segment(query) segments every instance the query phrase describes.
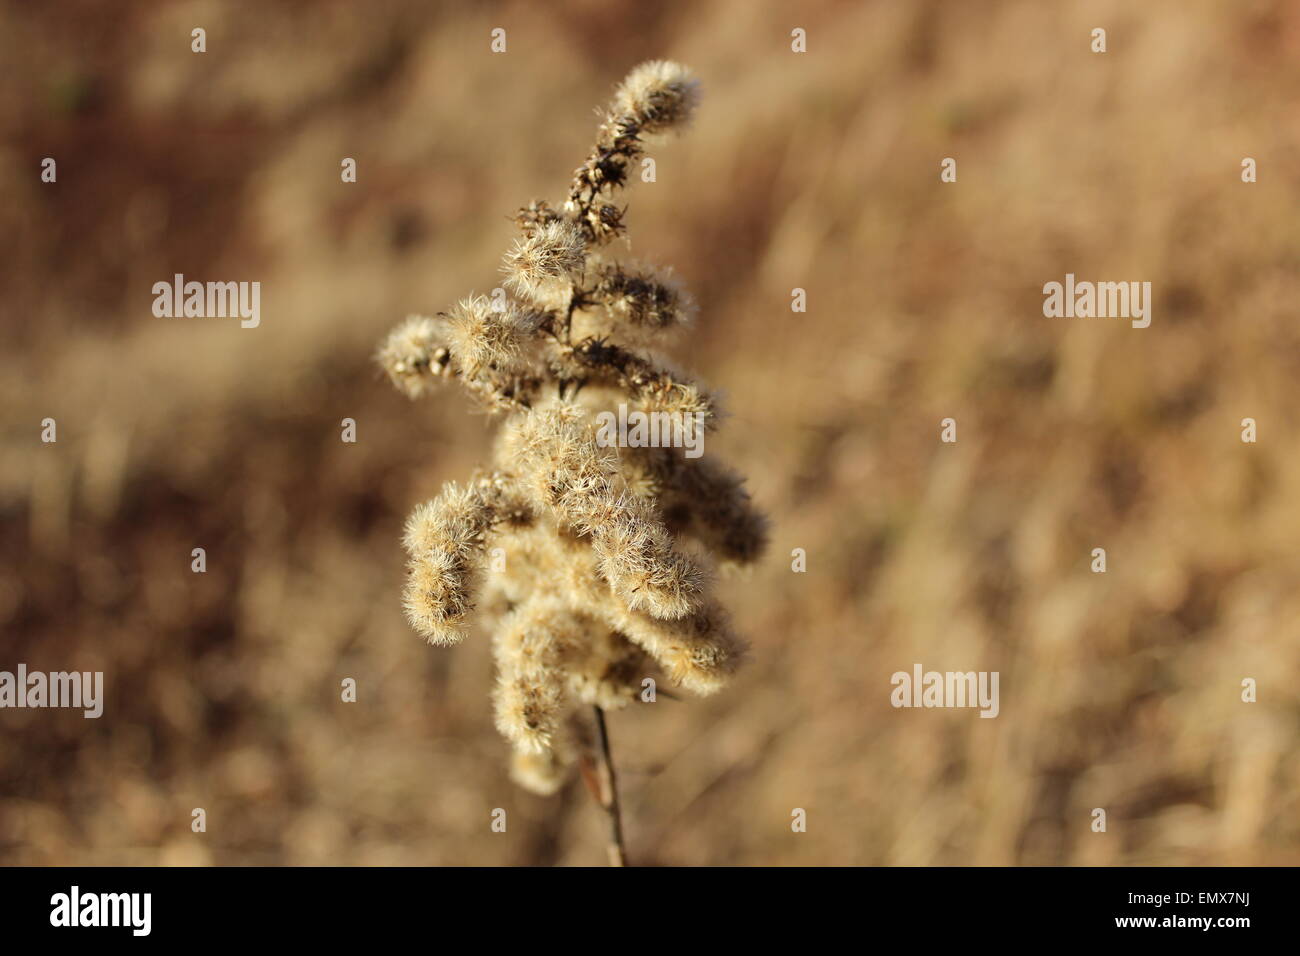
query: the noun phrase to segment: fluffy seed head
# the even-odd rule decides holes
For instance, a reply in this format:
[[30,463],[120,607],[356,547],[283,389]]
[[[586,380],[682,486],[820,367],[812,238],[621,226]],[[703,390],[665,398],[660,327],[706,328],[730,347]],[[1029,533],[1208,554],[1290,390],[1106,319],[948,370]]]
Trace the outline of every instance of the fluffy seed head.
[[657,270],[652,268],[626,269],[618,264],[601,268],[592,296],[604,306],[612,319],[642,332],[657,333],[688,325],[695,315],[696,307],[692,298],[667,270]]
[[495,698],[496,721],[499,731],[521,751],[541,753],[551,750],[560,727],[565,699],[565,665],[585,637],[580,623],[557,598],[533,596],[505,619],[495,641],[494,651],[499,675]]
[[512,756],[510,771],[511,778],[516,784],[533,793],[543,796],[550,796],[557,792],[563,784],[567,775],[568,765],[563,762],[552,752],[517,751]]
[[641,682],[650,672],[653,665],[643,650],[619,633],[607,627],[593,627],[590,638],[582,654],[575,654],[568,668],[570,692],[585,704],[598,706],[606,710],[616,710],[625,707],[641,689]]
[[418,505],[408,518],[404,528],[403,546],[412,559],[420,559],[434,552],[467,556],[482,545],[482,536],[488,526],[490,515],[478,490],[472,487],[461,487],[454,483],[448,483],[438,498]]
[[675,62],[662,60],[647,61],[633,69],[617,89],[613,105],[616,112],[634,117],[645,132],[656,133],[686,123],[699,101],[699,83],[687,68]]
[[534,318],[511,307],[498,311],[494,309],[492,300],[485,296],[472,296],[459,302],[446,318],[447,339],[455,364],[465,376],[474,378],[489,370],[506,373],[517,368],[528,338],[536,327]]
[[559,727],[563,700],[563,689],[558,682],[561,672],[544,670],[534,673],[509,677],[499,676],[495,698],[496,725],[501,734],[523,752],[541,754],[549,751]]
[[404,607],[411,626],[432,644],[457,644],[464,636],[467,616],[474,607],[473,590],[486,534],[494,514],[474,487],[460,488],[452,482],[438,498],[417,507],[406,523],[402,542],[411,558],[404,595]]
[[673,681],[696,693],[707,696],[720,689],[741,664],[746,652],[746,646],[732,631],[725,614],[716,603],[710,602],[693,614],[677,620],[667,621],[641,613],[629,612],[614,608],[619,629],[651,655],[664,669]]
[[557,219],[544,222],[516,242],[511,251],[505,257],[503,269],[506,285],[515,293],[540,305],[550,304],[558,293],[565,291],[569,282],[581,272],[585,261],[586,245],[582,230],[568,219]]
[[659,521],[648,513],[649,509],[639,503],[627,507],[613,519],[598,528],[593,534],[593,547],[601,574],[632,610],[644,610],[656,618],[675,619],[690,613],[698,607],[703,588],[703,571],[690,558],[674,550],[671,536]]
[[376,354],[376,360],[396,387],[410,398],[418,398],[451,376],[450,352],[446,344],[447,327],[439,320],[428,316],[411,315],[388,335]]
[[406,585],[403,592],[403,605],[408,621],[415,630],[431,644],[452,645],[461,642],[467,630],[467,617],[473,608],[471,575],[472,569],[454,555],[435,552],[411,562]]

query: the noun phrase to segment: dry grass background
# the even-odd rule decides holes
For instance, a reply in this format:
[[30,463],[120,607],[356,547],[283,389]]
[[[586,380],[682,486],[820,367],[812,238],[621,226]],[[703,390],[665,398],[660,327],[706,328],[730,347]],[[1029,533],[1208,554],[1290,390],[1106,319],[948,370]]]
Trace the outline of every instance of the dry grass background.
[[[613,3],[211,3],[9,3],[1,8],[0,435],[0,668],[105,670],[107,713],[0,711],[0,861],[7,863],[600,864],[602,822],[584,792],[540,800],[511,786],[487,698],[491,669],[486,639],[446,651],[424,647],[401,620],[399,526],[408,509],[484,458],[490,427],[457,395],[411,405],[376,377],[370,351],[397,319],[494,287],[514,208],[534,197],[558,197],[594,133],[593,108],[637,61],[666,55],[694,66],[707,90],[695,130],[655,151],[659,178],[628,193],[633,254],[675,266],[703,303],[699,332],[678,354],[728,395],[733,417],[716,442],[775,520],[771,557],[722,591],[756,650],[744,678],[716,699],[635,707],[611,718],[633,862],[685,864],[1300,863],[1300,600],[1299,227],[1300,8],[1284,0],[1112,2]],[[913,664],[1002,672],[1002,715],[891,709],[889,675]],[[1041,285],[1064,274],[1154,283],[1153,325],[1042,318]],[[172,276],[262,281],[262,324],[153,318],[150,286]],[[1108,28],[1110,53],[1088,53],[1091,27]],[[509,53],[488,54],[492,26],[508,28]],[[958,158],[959,183],[938,183],[941,157]],[[45,155],[59,160],[57,186],[36,181]],[[958,445],[937,441],[942,417],[959,420]],[[39,420],[58,419],[58,445],[39,444]],[[339,183],[341,157],[358,159],[359,184]],[[1259,184],[1238,181],[1242,156],[1259,160]],[[1089,574],[1089,551],[1107,547],[1110,572]],[[491,808],[509,809],[508,834],[488,832]],[[809,30],[809,53],[789,53],[791,27]],[[1242,677],[1259,679],[1260,702],[1239,703]],[[1244,416],[1259,420],[1258,445],[1238,441]],[[359,680],[359,704],[338,701],[344,676]],[[1091,808],[1108,809],[1109,833],[1089,832]],[[207,28],[209,53],[188,51],[194,25]],[[358,420],[358,444],[338,441],[342,417]],[[189,573],[194,546],[208,549],[208,574]],[[192,807],[207,809],[209,833],[189,832]],[[791,808],[809,811],[808,833],[790,833]],[[808,289],[809,312],[789,312],[793,287]],[[790,573],[793,547],[808,550],[808,573]]]

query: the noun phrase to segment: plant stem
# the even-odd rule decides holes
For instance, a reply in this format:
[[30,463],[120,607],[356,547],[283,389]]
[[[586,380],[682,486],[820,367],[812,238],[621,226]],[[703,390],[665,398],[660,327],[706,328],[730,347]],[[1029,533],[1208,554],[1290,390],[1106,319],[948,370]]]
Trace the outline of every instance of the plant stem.
[[609,739],[603,709],[597,705],[593,707],[600,759],[599,777],[600,781],[600,802],[609,819],[609,834],[607,848],[610,865],[617,867],[627,866],[626,855],[615,771],[611,755]]

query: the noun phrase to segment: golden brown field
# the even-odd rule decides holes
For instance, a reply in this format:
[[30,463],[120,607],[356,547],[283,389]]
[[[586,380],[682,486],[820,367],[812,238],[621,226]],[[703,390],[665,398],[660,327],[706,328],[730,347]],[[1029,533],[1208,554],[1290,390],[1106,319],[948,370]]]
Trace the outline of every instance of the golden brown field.
[[[661,56],[690,64],[705,85],[701,112],[689,133],[652,149],[658,179],[626,193],[633,255],[672,266],[701,302],[699,325],[675,356],[725,393],[731,416],[714,440],[774,522],[769,556],[720,590],[754,649],[748,669],[718,696],[634,706],[610,717],[633,864],[1300,864],[1300,217],[1300,6],[1283,0],[784,2],[245,3],[64,2],[0,6],[0,277],[0,669],[103,670],[106,712],[0,710],[0,864],[603,864],[602,817],[579,784],[545,800],[512,785],[489,703],[491,652],[477,634],[455,649],[426,648],[402,619],[400,530],[407,511],[486,457],[493,426],[455,390],[415,404],[394,392],[371,361],[376,342],[400,319],[496,287],[515,209],[536,197],[559,198],[591,143],[597,106],[633,64]],[[1001,714],[891,708],[890,674],[913,666],[1001,673]],[[261,324],[154,317],[151,286],[174,276],[261,281]],[[1153,283],[1153,323],[1043,317],[1042,285],[1065,276]],[[1089,31],[1107,28],[1109,52],[1089,52]],[[507,53],[489,52],[489,30],[507,28]],[[942,158],[958,159],[958,182],[939,182]],[[58,182],[40,182],[41,158],[57,158]],[[358,182],[340,183],[341,158],[357,159]],[[1259,182],[1241,182],[1242,157],[1258,160]],[[207,29],[207,53],[190,52],[192,27]],[[808,53],[790,52],[793,27],[807,29]],[[207,573],[190,573],[192,548],[207,549]],[[957,419],[958,442],[939,442],[943,418]],[[1107,573],[1089,572],[1094,547],[1107,549]],[[488,829],[496,807],[509,811],[508,833]],[[1241,702],[1242,679],[1258,680],[1258,703]],[[339,701],[344,677],[358,681],[358,702]],[[190,832],[192,808],[207,810],[207,833]],[[358,442],[340,442],[342,418],[356,419]],[[1240,441],[1244,417],[1258,421],[1258,443]],[[791,312],[791,289],[807,290],[808,312]],[[57,420],[58,443],[40,442],[44,418]],[[792,549],[806,549],[807,573],[791,573]],[[791,832],[792,809],[807,810],[807,833]],[[1096,807],[1107,809],[1107,833],[1090,831]]]

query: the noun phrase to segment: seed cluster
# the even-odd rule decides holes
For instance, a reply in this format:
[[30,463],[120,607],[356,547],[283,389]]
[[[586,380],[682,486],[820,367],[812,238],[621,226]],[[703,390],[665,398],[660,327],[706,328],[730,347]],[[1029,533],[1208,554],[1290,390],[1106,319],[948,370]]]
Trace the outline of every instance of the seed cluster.
[[707,587],[718,565],[747,565],[762,554],[767,522],[752,504],[740,477],[710,458],[686,458],[674,447],[610,448],[597,443],[595,415],[619,404],[687,426],[717,426],[716,398],[649,347],[692,322],[695,308],[690,296],[663,270],[607,260],[601,250],[624,232],[623,210],[610,199],[643,151],[643,137],[683,126],[698,101],[698,84],[683,66],[658,60],[637,67],[620,85],[561,210],[536,200],[514,217],[522,233],[504,259],[506,297],[468,297],[445,314],[408,317],[383,342],[376,357],[397,389],[415,399],[454,379],[488,410],[505,416],[490,465],[466,485],[448,484],[438,498],[415,508],[402,541],[410,559],[403,604],[410,624],[431,643],[449,646],[463,639],[473,610],[493,626],[498,677],[494,697],[497,726],[514,747],[513,777],[540,794],[560,787],[585,737],[576,706],[625,707],[656,669],[689,690],[707,695],[722,686],[741,661],[745,648]]

